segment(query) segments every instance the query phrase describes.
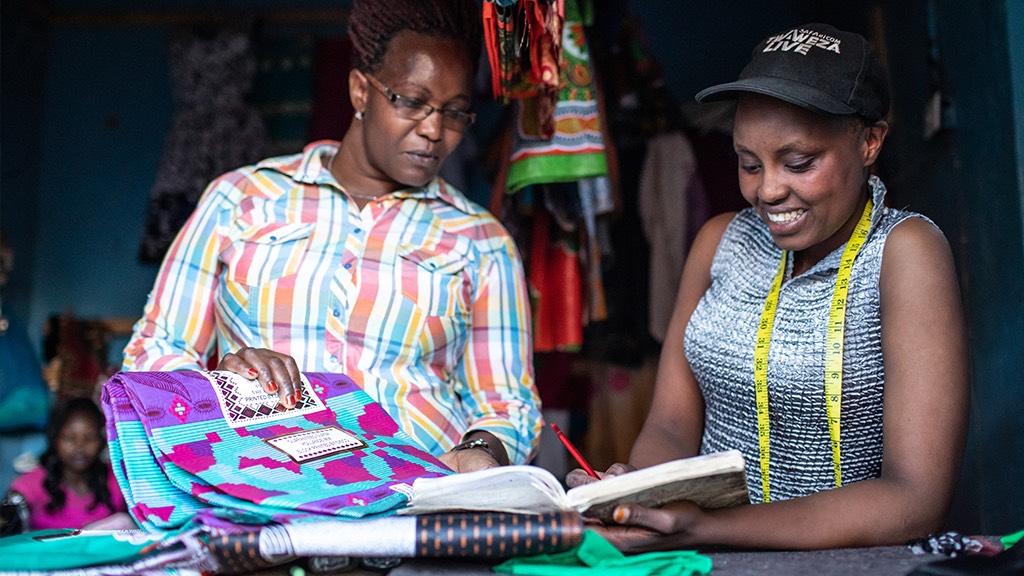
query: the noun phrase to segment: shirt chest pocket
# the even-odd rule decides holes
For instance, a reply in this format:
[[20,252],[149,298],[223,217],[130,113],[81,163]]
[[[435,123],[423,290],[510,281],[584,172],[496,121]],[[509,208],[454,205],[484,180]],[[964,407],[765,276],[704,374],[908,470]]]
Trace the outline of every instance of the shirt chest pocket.
[[417,246],[408,246],[400,248],[399,255],[401,292],[405,299],[414,303],[417,309],[427,316],[468,316],[472,297],[473,285],[470,274],[471,260],[469,256],[455,252],[436,253]]
[[222,255],[231,281],[249,286],[253,286],[292,275],[297,272],[305,257],[313,230],[314,223],[287,223],[265,223],[255,224],[244,229],[239,237]]

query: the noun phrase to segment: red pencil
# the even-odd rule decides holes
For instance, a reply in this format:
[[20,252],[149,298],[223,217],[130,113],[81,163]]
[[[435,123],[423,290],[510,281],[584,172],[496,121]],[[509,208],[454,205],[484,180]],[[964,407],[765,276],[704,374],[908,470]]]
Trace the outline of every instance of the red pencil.
[[595,478],[599,478],[599,476],[574,445],[569,440],[556,424],[552,423],[550,425],[561,442],[580,465],[588,474]]

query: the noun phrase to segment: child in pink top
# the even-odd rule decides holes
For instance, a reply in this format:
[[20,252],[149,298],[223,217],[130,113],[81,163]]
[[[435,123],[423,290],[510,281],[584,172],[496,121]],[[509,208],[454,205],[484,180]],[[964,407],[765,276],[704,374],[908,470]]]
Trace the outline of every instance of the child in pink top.
[[8,500],[17,502],[19,494],[27,508],[28,530],[63,528],[82,528],[102,520],[110,521],[111,517],[125,516],[127,507],[109,465],[99,457],[106,444],[102,413],[94,402],[87,398],[74,398],[61,405],[50,418],[48,429],[48,446],[41,458],[41,466],[18,477],[12,484]]

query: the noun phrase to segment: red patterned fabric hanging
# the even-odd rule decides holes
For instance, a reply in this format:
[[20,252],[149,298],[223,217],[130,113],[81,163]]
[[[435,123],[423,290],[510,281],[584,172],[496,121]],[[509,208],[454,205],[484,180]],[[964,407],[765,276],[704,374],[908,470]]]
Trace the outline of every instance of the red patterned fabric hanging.
[[486,0],[483,7],[484,38],[492,75],[492,90],[496,99],[506,104],[515,99],[542,95],[553,100],[557,94],[559,83],[559,69],[561,62],[562,27],[564,20],[564,0]]

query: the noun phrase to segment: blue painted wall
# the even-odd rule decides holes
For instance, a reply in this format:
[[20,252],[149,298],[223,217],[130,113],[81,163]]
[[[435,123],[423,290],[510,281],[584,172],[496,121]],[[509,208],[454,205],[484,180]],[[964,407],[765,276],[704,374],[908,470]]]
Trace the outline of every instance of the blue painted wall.
[[31,271],[35,252],[33,239],[38,218],[37,201],[41,168],[39,158],[41,150],[40,135],[44,104],[44,75],[39,72],[46,69],[48,53],[48,31],[44,24],[30,18],[20,5],[5,3],[0,8],[0,75],[3,79],[2,106],[0,114],[0,231],[15,253],[14,270],[2,292],[4,313],[16,315],[24,322],[28,315],[28,306],[32,296]]
[[[1024,240],[1020,180],[1020,117],[1020,91],[1014,100],[1014,85],[1019,88],[1024,68],[1011,66],[1011,54],[1020,59],[1020,0],[967,3],[945,0],[937,2],[938,38],[946,75],[943,82],[949,93],[955,115],[949,156],[954,178],[922,193],[928,194],[947,186],[959,190],[958,202],[950,206],[958,210],[961,273],[973,355],[974,396],[971,433],[960,502],[955,512],[967,523],[977,522],[985,532],[998,533],[1024,527],[1024,420],[1020,416],[1024,407]],[[1009,6],[1014,6],[1016,22],[1009,18]],[[1013,37],[1007,32],[1017,24]]]
[[71,308],[79,316],[130,316],[140,314],[157,268],[138,264],[137,256],[148,199],[172,113],[163,31],[144,28],[62,27],[53,30],[50,48],[53,55],[45,69],[46,87],[42,128],[37,223],[33,240],[35,251],[31,269],[33,290],[29,315],[30,325],[38,330],[49,315]]
[[[960,268],[974,359],[974,403],[969,451],[952,525],[967,532],[1006,533],[1024,524],[1024,431],[1019,414],[1024,413],[1024,237],[1024,0],[986,0],[969,3],[921,0],[838,3],[811,2],[680,2],[676,0],[635,0],[628,4],[643,24],[652,50],[663,66],[670,89],[681,103],[705,86],[732,78],[745,62],[755,41],[790,24],[821,20],[871,35],[871,7],[880,6],[896,97],[896,120],[882,163],[897,202],[932,216],[951,240]],[[105,26],[44,20],[7,1],[3,4],[2,181],[0,185],[0,227],[18,253],[14,274],[4,292],[4,306],[26,319],[38,344],[44,319],[69,307],[82,316],[138,316],[157,269],[136,260],[148,197],[173,113],[165,51],[166,28],[158,26]],[[951,97],[956,122],[929,139],[922,137],[924,103],[936,85]],[[57,11],[138,11],[138,2],[52,2]],[[208,9],[203,2],[145,2],[151,10]],[[938,80],[928,74],[929,37],[937,41],[940,60]],[[252,3],[218,2],[217,8],[287,5],[279,0]],[[333,3],[304,2],[305,7]]]
[[[1019,205],[1024,206],[1024,0],[1009,0],[1006,5],[1007,15],[1008,50],[1010,63],[1012,100],[1014,108],[1014,116],[1017,180],[1017,188],[1021,196]],[[1022,222],[1024,228],[1024,210],[1021,210]]]

